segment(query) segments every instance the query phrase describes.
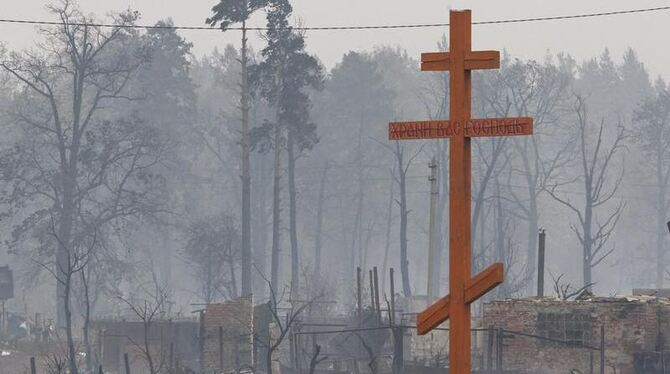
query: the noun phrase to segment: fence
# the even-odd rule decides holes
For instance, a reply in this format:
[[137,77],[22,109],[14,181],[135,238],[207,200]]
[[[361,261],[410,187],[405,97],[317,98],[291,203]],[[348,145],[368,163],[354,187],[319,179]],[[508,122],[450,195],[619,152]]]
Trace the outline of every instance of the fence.
[[[369,372],[382,373],[386,372],[397,373],[407,372],[429,374],[448,373],[448,355],[436,351],[436,355],[429,361],[416,359],[408,352],[411,339],[418,339],[413,333],[416,327],[409,325],[389,325],[355,328],[351,328],[344,324],[305,323],[296,324],[289,336],[289,366],[285,368],[287,372],[297,374]],[[552,354],[552,349],[561,348],[569,349],[575,361],[585,363],[583,367],[574,367],[576,372],[594,374],[604,374],[605,364],[605,344],[604,327],[600,327],[599,341],[597,345],[581,344],[518,331],[492,327],[486,328],[472,329],[474,347],[472,353],[473,372],[498,374],[519,372],[522,364],[505,358],[520,355],[507,343],[520,340],[533,340],[535,344],[549,343],[544,348],[548,354]],[[132,374],[128,353],[124,353],[122,368],[112,371],[126,374]],[[38,374],[35,358],[31,356],[29,365],[31,374]],[[342,351],[335,342],[345,343],[350,349]],[[171,365],[166,368],[171,373],[178,373],[178,369]],[[95,373],[107,373],[100,364]],[[437,328],[436,332],[441,332],[446,335],[448,328]],[[580,358],[575,355],[585,355]]]
[[[418,368],[426,368],[442,369],[442,373],[448,373],[448,355],[438,349],[430,360],[416,360],[408,351],[408,340],[417,339],[412,333],[416,327],[407,325],[383,326],[352,328],[342,325],[305,323],[297,325],[290,337],[291,344],[290,367],[294,373],[301,374],[313,373],[315,369],[309,365],[315,360],[316,346],[320,348],[319,356],[328,358],[320,362],[330,370],[357,372],[361,367],[360,361],[376,362],[376,368],[390,368],[390,372],[397,373],[402,372],[404,367],[412,367],[411,372],[437,372]],[[472,329],[474,346],[472,352],[472,365],[475,372],[498,374],[523,371],[525,364],[511,358],[517,358],[520,352],[516,352],[508,343],[515,340],[531,340],[533,346],[542,346],[542,350],[549,356],[557,350],[568,350],[573,359],[571,369],[576,372],[594,374],[604,374],[606,365],[605,360],[605,344],[604,327],[600,326],[598,344],[583,344],[522,332],[493,327]],[[334,336],[340,336],[340,341],[345,340],[348,335],[357,337],[350,341],[358,354],[349,354],[334,350],[338,346],[330,344]],[[371,351],[358,341],[367,339],[372,342],[377,338],[372,333],[387,332],[386,338],[376,350]],[[434,331],[448,332],[448,328],[439,328]],[[524,360],[537,360],[539,357],[525,357]],[[509,353],[511,359],[505,359]],[[431,342],[434,347],[437,343]]]

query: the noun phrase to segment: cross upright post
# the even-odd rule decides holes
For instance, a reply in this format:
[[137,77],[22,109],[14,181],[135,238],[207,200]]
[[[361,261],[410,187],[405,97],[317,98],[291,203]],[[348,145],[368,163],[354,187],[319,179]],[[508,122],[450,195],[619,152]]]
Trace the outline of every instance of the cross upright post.
[[471,370],[471,315],[470,304],[503,282],[504,272],[502,263],[495,263],[472,278],[471,230],[471,137],[530,135],[533,130],[533,120],[527,117],[508,118],[471,119],[471,70],[500,68],[500,55],[498,51],[471,51],[471,10],[450,11],[450,39],[448,52],[422,53],[422,71],[449,71],[450,84],[449,111],[449,120],[399,122],[389,123],[389,140],[450,138],[449,164],[449,294],[436,302],[417,316],[417,332],[421,335],[426,334],[449,318],[449,368],[451,374],[469,374]]
[[[449,275],[450,293],[452,300],[449,306],[450,323],[449,358],[450,372],[457,374],[471,373],[471,356],[470,352],[471,342],[471,319],[470,306],[464,299],[465,281],[471,279],[471,140],[462,135],[451,137],[449,148],[450,157],[449,164],[450,181],[449,196]],[[450,15],[449,73],[450,85],[450,121],[467,121],[471,115],[471,72],[465,68],[465,55],[471,51],[471,11],[458,12],[452,11]],[[459,216],[467,219],[458,219]]]

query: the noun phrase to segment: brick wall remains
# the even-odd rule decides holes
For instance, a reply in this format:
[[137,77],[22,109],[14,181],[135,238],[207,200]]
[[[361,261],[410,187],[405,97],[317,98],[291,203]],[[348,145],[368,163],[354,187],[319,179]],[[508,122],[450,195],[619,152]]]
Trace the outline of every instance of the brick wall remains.
[[205,373],[226,373],[253,366],[253,319],[254,315],[253,296],[249,295],[235,300],[217,304],[210,304],[206,306],[205,315],[204,353],[203,353]]
[[564,341],[573,341],[573,346],[560,343],[512,334],[504,339],[503,366],[505,370],[551,374],[566,373],[576,370],[589,374],[592,354],[594,371],[599,372],[599,352],[582,346],[600,347],[600,327],[604,325],[605,337],[606,374],[634,374],[634,352],[652,351],[658,348],[659,336],[663,335],[659,329],[661,322],[658,316],[670,312],[670,305],[655,298],[597,298],[581,301],[566,301],[546,299],[503,300],[487,303],[484,307],[484,325],[527,334],[544,336]]

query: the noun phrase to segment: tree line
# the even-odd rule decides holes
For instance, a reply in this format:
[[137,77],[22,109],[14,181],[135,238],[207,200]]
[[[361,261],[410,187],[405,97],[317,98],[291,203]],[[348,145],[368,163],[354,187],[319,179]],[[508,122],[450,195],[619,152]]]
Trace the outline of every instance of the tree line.
[[[345,306],[354,304],[356,267],[399,268],[403,296],[426,294],[429,221],[429,159],[437,160],[438,191],[434,242],[446,252],[448,193],[448,142],[444,140],[401,142],[387,141],[388,121],[446,118],[448,111],[448,73],[420,73],[417,59],[398,47],[380,46],[371,51],[349,51],[329,70],[308,50],[304,32],[296,30],[290,0],[222,0],[210,10],[206,23],[230,34],[232,25],[242,27],[240,43],[199,57],[191,53],[192,44],[169,27],[144,30],[126,27],[136,23],[140,14],[130,11],[110,15],[111,29],[93,25],[99,20],[83,13],[73,1],[64,0],[49,8],[60,24],[40,29],[40,40],[32,50],[1,52],[0,113],[5,136],[0,149],[4,235],[9,261],[21,271],[21,287],[38,308],[50,308],[66,332],[74,356],[73,324],[83,321],[84,333],[93,315],[128,313],[124,307],[152,290],[172,301],[159,303],[162,315],[185,314],[189,303],[227,300],[252,292],[260,301],[286,287],[292,300],[324,294]],[[559,280],[565,272],[573,284],[605,292],[618,292],[634,286],[662,287],[667,277],[667,192],[670,175],[670,97],[665,80],[652,78],[632,48],[619,60],[607,52],[581,63],[567,54],[548,55],[541,61],[517,59],[504,53],[501,69],[473,74],[473,114],[479,117],[531,116],[535,121],[534,136],[485,138],[473,140],[473,259],[476,270],[495,260],[506,263],[506,281],[497,296],[531,295],[535,278],[538,229],[548,229],[548,269]],[[247,39],[249,17],[261,12],[267,21],[264,44],[251,46]],[[446,254],[439,258],[441,292],[446,291]],[[436,49],[448,49],[444,38],[436,42]]]

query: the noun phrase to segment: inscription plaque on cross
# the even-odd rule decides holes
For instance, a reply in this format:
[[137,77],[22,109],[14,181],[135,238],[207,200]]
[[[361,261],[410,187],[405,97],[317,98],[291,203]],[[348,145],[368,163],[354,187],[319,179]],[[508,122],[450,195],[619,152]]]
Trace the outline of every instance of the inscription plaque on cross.
[[417,316],[417,332],[421,335],[426,334],[449,318],[449,366],[451,374],[469,374],[471,370],[471,321],[470,304],[504,281],[503,263],[495,263],[472,278],[471,269],[471,137],[530,135],[533,131],[533,120],[527,117],[507,118],[471,119],[471,70],[482,69],[497,69],[500,65],[499,51],[471,51],[471,10],[450,11],[449,52],[423,53],[421,57],[423,71],[449,71],[450,86],[449,107],[449,120],[431,121],[394,122],[389,124],[389,140],[449,138],[449,294],[437,301]]

